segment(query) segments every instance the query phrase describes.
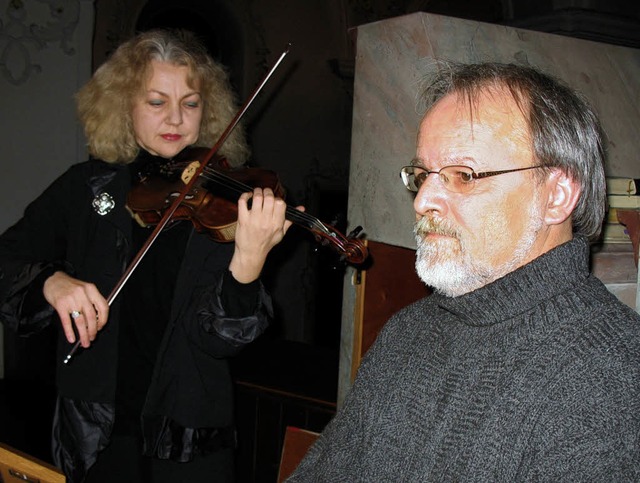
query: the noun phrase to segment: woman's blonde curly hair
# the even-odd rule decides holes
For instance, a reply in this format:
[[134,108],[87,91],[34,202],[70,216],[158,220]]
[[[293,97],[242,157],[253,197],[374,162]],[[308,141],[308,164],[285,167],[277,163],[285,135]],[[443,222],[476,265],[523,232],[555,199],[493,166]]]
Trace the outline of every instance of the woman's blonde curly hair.
[[[203,106],[203,113],[197,145],[208,147],[213,146],[237,112],[236,98],[231,88],[226,70],[209,56],[206,50],[193,34],[187,31],[162,29],[144,32],[121,45],[106,62],[98,69],[90,80],[76,95],[78,115],[84,127],[90,155],[110,163],[130,163],[135,159],[140,149],[136,141],[131,117],[133,101],[144,87],[152,60],[167,62],[189,68],[190,74],[188,81],[191,87],[199,83]],[[220,149],[220,154],[226,157],[232,166],[242,165],[250,155],[242,126],[237,125]]]

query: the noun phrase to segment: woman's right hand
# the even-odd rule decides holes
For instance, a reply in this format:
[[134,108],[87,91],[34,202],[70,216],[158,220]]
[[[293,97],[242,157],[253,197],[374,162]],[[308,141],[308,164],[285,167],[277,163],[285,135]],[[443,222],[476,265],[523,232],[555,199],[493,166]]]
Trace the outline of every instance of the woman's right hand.
[[[46,300],[52,305],[59,315],[65,335],[69,343],[74,343],[76,339],[73,327],[74,322],[80,341],[83,348],[87,348],[95,338],[98,331],[102,329],[107,322],[109,311],[109,305],[94,284],[76,279],[61,271],[57,271],[46,280],[43,287],[43,293]],[[73,318],[72,313],[80,315]]]

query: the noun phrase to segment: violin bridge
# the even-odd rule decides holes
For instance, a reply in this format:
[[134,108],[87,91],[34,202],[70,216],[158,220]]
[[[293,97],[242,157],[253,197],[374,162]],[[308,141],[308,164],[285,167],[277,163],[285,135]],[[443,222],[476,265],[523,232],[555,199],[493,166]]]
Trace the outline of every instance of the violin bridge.
[[200,162],[199,161],[196,161],[192,162],[187,166],[182,173],[181,178],[184,184],[188,184],[191,180],[197,171],[200,166]]

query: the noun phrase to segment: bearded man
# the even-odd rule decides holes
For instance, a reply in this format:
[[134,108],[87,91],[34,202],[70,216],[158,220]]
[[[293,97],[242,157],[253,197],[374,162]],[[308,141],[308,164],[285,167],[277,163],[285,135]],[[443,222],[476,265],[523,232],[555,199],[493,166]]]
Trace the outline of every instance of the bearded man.
[[415,159],[400,171],[406,187],[415,192],[416,272],[435,293],[407,307],[391,318],[362,362],[355,382],[342,407],[289,480],[293,482],[556,481],[640,481],[640,316],[615,298],[589,271],[589,241],[599,234],[605,210],[604,148],[599,120],[587,102],[561,82],[532,68],[507,64],[485,63],[469,65],[451,65],[439,71],[425,95],[430,105],[420,125]]

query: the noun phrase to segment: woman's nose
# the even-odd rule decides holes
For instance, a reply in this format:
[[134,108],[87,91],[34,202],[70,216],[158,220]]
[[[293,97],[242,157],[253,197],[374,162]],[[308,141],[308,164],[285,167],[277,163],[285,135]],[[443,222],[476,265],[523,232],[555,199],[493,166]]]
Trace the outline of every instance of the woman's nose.
[[182,123],[182,112],[180,108],[180,106],[171,106],[169,109],[167,116],[167,122],[171,125],[178,125]]

